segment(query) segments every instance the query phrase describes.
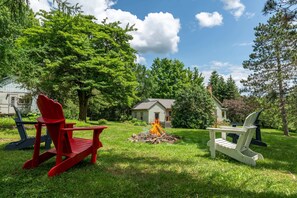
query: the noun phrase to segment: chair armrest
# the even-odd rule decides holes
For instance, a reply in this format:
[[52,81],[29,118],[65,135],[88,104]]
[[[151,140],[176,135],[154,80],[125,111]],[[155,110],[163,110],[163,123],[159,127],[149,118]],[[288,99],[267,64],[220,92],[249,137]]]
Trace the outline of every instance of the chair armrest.
[[229,128],[208,128],[206,129],[210,131],[208,132],[218,132],[231,133],[242,134],[246,132],[245,128],[239,128],[231,127]]
[[107,128],[107,126],[94,126],[92,127],[82,127],[68,128],[64,128],[60,129],[63,131],[71,131],[86,130],[101,130]]
[[40,123],[45,124],[55,124],[60,123],[65,121],[65,119],[64,118],[60,119],[44,119],[43,117],[39,117],[38,119],[37,117],[37,121]]
[[232,129],[233,127],[233,129],[237,127],[225,126],[219,126],[219,128],[228,129]]
[[21,121],[16,121],[17,124],[35,124],[39,123],[35,121],[23,121],[19,122]]

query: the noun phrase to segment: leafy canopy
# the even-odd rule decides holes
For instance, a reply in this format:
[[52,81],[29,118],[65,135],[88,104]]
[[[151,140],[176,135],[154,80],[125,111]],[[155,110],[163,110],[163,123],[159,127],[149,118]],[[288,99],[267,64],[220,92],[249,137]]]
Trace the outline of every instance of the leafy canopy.
[[117,103],[131,105],[135,97],[136,78],[133,70],[135,66],[134,62],[135,58],[135,50],[131,48],[129,42],[133,38],[126,32],[134,30],[130,28],[123,29],[119,27],[119,23],[108,23],[98,24],[94,22],[95,17],[80,14],[72,16],[56,10],[51,12],[41,11],[42,23],[26,30],[21,38],[17,41],[23,57],[23,61],[19,63],[21,67],[16,73],[20,76],[19,80],[29,88],[52,95],[55,98],[64,98],[76,92],[77,95],[75,99],[79,101],[80,119],[84,120],[86,117],[88,102],[91,97],[98,95],[103,95],[105,99]]
[[212,124],[214,120],[213,114],[214,110],[214,104],[212,99],[210,95],[203,86],[194,86],[192,87],[188,87],[179,93],[174,104],[172,108],[172,123],[173,127],[178,128],[189,128],[204,129],[208,126]]

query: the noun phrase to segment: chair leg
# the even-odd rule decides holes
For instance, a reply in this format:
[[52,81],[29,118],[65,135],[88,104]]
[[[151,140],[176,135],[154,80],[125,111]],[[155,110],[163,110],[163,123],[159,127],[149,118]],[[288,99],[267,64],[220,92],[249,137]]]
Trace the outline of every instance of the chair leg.
[[29,169],[37,167],[38,165],[54,156],[55,156],[55,154],[50,152],[46,152],[37,157],[37,159],[33,159],[29,160],[23,165],[23,169]]
[[74,157],[68,158],[54,166],[55,167],[51,168],[49,172],[48,171],[48,176],[50,177],[55,176],[67,170],[81,161],[85,158],[91,153],[92,153],[92,147],[90,147],[90,148],[84,151],[78,155],[77,155]]
[[91,163],[95,164],[96,163],[97,155],[97,148],[95,152],[94,150],[96,149],[94,149],[91,156]]
[[216,152],[215,154],[216,150],[215,136],[215,132],[210,131],[209,136],[210,134],[210,139],[208,143],[212,159],[213,158],[215,158]]

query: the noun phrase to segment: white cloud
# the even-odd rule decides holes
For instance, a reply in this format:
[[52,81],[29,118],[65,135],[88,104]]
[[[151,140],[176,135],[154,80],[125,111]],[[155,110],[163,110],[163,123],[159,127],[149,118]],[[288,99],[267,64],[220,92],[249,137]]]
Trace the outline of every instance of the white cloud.
[[242,47],[249,46],[253,45],[253,42],[245,42],[241,43],[236,43],[232,46],[238,46]]
[[217,12],[210,13],[206,12],[202,12],[195,15],[195,16],[198,21],[200,26],[203,27],[211,27],[218,26],[223,24],[223,16]]
[[34,1],[30,1],[30,6],[34,12],[38,12],[40,10],[50,11],[50,6],[47,0],[32,0]]
[[144,65],[147,63],[145,58],[139,54],[136,54],[136,63],[138,63]]
[[[112,0],[90,0],[86,1],[82,0],[68,0],[69,3],[73,4],[79,3],[79,5],[82,5],[82,10],[85,14],[89,14],[94,15],[97,19],[99,23],[104,19],[108,17],[108,22],[120,21],[123,28],[129,23],[131,25],[135,24],[136,31],[129,33],[133,36],[133,40],[131,42],[131,46],[138,51],[142,53],[150,52],[161,53],[165,54],[168,53],[174,53],[178,51],[178,44],[180,39],[178,35],[180,28],[180,21],[174,17],[171,13],[149,13],[143,21],[136,16],[129,12],[123,11],[119,9],[112,9],[112,7],[116,2]],[[39,0],[42,1],[47,1],[45,0]]]
[[250,19],[254,17],[255,15],[255,13],[247,12],[246,11],[245,16],[249,19]]
[[233,16],[234,16],[236,20],[240,18],[243,15],[245,8],[244,4],[241,3],[240,0],[221,0],[224,4],[224,9],[230,11]]
[[240,80],[244,79],[248,79],[247,78],[250,73],[250,71],[245,69],[240,65],[235,65],[228,62],[224,62],[218,61],[214,60],[216,61],[211,61],[209,64],[198,67],[200,72],[202,73],[205,78],[204,81],[205,85],[207,85],[209,81],[211,74],[214,70],[218,72],[219,75],[223,76],[225,80],[231,75],[236,84],[239,88],[243,88],[243,86],[240,82]]
[[164,13],[160,12],[161,13],[151,13],[146,16],[144,20],[136,24],[136,28],[138,28],[138,31],[132,33],[134,38],[131,44],[134,48],[143,53],[151,51],[152,52],[160,53],[177,52],[178,50],[178,46],[179,38],[178,33],[180,29],[180,24],[179,19],[175,19],[172,14],[168,13]]

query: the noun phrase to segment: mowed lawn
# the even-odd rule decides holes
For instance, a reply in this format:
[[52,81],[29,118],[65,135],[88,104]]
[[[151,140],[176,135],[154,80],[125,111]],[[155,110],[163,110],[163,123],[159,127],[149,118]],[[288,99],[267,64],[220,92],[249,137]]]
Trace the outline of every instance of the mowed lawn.
[[[145,127],[124,123],[108,122],[108,128],[102,133],[101,138],[104,147],[99,149],[97,161],[95,165],[90,164],[90,157],[62,174],[48,179],[47,172],[55,163],[54,158],[31,170],[23,170],[22,166],[24,162],[32,157],[33,149],[29,149],[14,151],[7,151],[3,149],[7,143],[19,139],[17,130],[14,126],[12,118],[0,118],[0,197],[126,197],[261,197],[297,197],[297,135],[292,133],[290,137],[283,136],[281,131],[269,129],[262,129],[262,140],[267,143],[268,147],[251,146],[253,150],[262,153],[265,159],[257,162],[257,166],[253,167],[237,162],[222,154],[217,154],[217,159],[211,159],[207,145],[209,137],[207,130],[175,129],[166,129],[168,133],[180,136],[181,140],[175,144],[162,144],[154,145],[146,143],[132,143],[128,139],[132,134],[148,130],[150,126]],[[91,138],[93,132],[75,132],[75,136]],[[27,130],[29,134],[34,135],[35,131],[31,128]],[[78,123],[78,126],[89,125],[85,123]]]

